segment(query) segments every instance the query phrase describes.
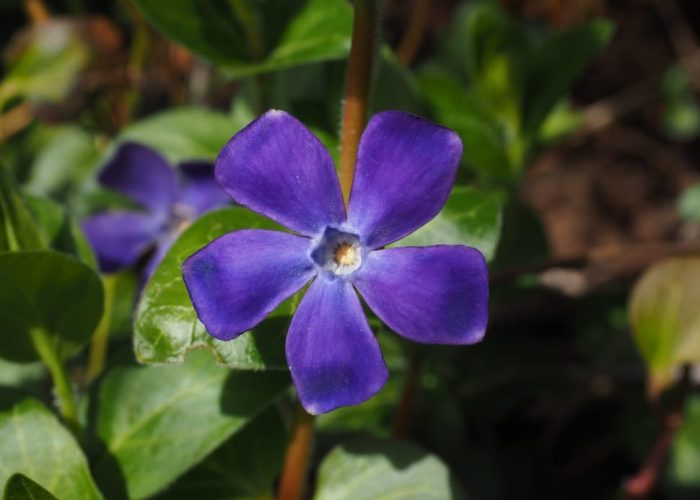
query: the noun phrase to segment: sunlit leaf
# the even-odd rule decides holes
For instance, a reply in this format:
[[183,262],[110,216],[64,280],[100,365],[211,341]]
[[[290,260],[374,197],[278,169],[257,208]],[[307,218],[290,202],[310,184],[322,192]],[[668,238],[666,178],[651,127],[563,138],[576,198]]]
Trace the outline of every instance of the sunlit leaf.
[[465,498],[445,464],[436,457],[409,443],[395,441],[366,439],[343,444],[333,449],[322,462],[319,471],[315,500],[356,500],[386,498],[457,499]]
[[634,287],[631,297],[629,307],[630,318],[638,347],[647,365],[649,372],[649,384],[651,389],[655,391],[665,388],[673,379],[674,372],[684,364],[700,361],[700,270],[700,257],[675,257],[657,264],[647,270]]
[[41,404],[32,400],[26,400],[7,412],[0,414],[0,485],[5,484],[12,474],[20,473],[31,478],[54,495],[61,498],[90,499],[101,499],[102,497],[91,476],[86,459],[72,435],[58,421],[54,415]]
[[[129,366],[112,369],[101,383],[95,409],[97,434],[105,449],[95,461],[94,471],[99,484],[116,498],[145,498],[159,491],[200,461],[245,425],[289,384],[289,375],[283,372],[234,372],[216,365],[213,357],[206,352],[199,351],[190,355],[185,363],[177,366],[155,367],[139,367]],[[119,481],[122,476],[125,484]]]

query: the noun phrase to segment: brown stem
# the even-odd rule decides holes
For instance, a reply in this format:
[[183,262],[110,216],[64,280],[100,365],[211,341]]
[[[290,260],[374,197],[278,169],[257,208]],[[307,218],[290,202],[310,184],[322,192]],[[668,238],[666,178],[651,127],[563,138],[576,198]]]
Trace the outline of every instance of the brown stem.
[[339,177],[345,203],[348,202],[352,185],[359,141],[367,120],[367,111],[375,45],[377,18],[376,0],[357,0],[356,4],[348,71],[346,92],[343,107],[343,116],[340,153]]
[[406,67],[410,66],[422,42],[428,23],[430,16],[432,0],[416,0],[404,34],[398,46],[396,53],[399,60]]
[[306,412],[299,403],[292,437],[286,452],[284,463],[278,489],[277,500],[300,500],[304,493],[309,459],[313,435],[314,417]]
[[33,24],[41,24],[51,19],[51,14],[42,0],[25,0],[24,4],[24,8],[27,16]]
[[650,449],[644,462],[636,474],[625,482],[623,486],[624,491],[630,500],[642,500],[650,497],[662,471],[669,450],[677,433],[682,426],[684,415],[685,400],[690,389],[690,370],[687,365],[684,369],[682,380],[678,385],[672,401],[663,407],[659,393],[653,394],[650,402],[657,413],[661,424],[661,430],[655,442]]
[[423,357],[420,349],[415,349],[411,355],[400,400],[392,425],[392,437],[398,439],[402,439],[406,437],[412,424],[413,410],[423,362]]

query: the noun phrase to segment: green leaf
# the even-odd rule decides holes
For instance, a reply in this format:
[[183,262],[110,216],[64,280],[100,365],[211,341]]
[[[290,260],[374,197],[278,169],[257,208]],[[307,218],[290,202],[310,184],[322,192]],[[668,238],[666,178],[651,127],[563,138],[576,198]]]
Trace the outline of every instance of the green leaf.
[[315,500],[354,500],[388,498],[453,499],[465,498],[445,464],[436,457],[411,444],[397,441],[364,439],[341,445],[333,449],[323,461],[320,467]]
[[66,211],[62,206],[48,198],[37,196],[27,196],[26,200],[30,210],[38,224],[42,229],[51,249],[73,255],[93,268],[97,268],[97,263],[93,251],[78,224]]
[[51,251],[25,251],[0,254],[0,313],[3,340],[0,344],[0,356],[13,361],[27,362],[38,359],[30,338],[30,332],[42,328],[51,336],[51,340],[64,356],[74,353],[87,342],[102,314],[103,304],[102,284],[98,275],[89,267],[69,255]]
[[197,159],[214,160],[222,148],[234,134],[254,118],[246,114],[233,116],[216,111],[200,108],[180,108],[159,113],[134,123],[124,129],[117,139],[118,142],[131,141],[147,145],[158,151],[168,159],[172,164],[185,160]]
[[470,246],[479,249],[488,261],[492,259],[499,241],[502,220],[501,205],[495,201],[493,197],[469,187],[456,185],[453,189],[444,208],[435,218],[409,236],[397,243],[401,246],[427,246],[441,244],[457,244]]
[[36,225],[24,201],[19,194],[8,170],[0,163],[0,251],[34,250],[46,248],[46,242]]
[[284,353],[284,338],[292,311],[290,300],[284,303],[267,319],[252,330],[231,341],[220,341],[209,335],[197,317],[182,279],[182,265],[185,259],[217,237],[232,231],[246,228],[281,229],[278,225],[243,208],[228,208],[207,214],[198,220],[183,233],[173,245],[143,291],[136,315],[134,343],[136,358],[143,363],[181,363],[190,350],[203,347],[213,352],[219,362],[238,369],[286,368]]
[[11,476],[6,485],[3,498],[6,500],[56,500],[56,497],[40,485],[24,475],[19,473]]
[[683,219],[691,222],[700,221],[700,183],[695,183],[684,191],[679,198],[677,205],[678,211]]
[[433,72],[422,74],[419,78],[421,89],[433,112],[438,123],[452,129],[458,133],[464,144],[464,161],[485,179],[509,179],[511,175],[511,162],[507,155],[507,146],[505,132],[501,126],[493,120],[478,98],[465,89],[458,81],[445,74]]
[[564,97],[589,63],[608,43],[614,32],[614,25],[611,21],[599,19],[580,26],[546,36],[541,43],[534,46],[531,55],[525,59],[518,59],[523,76],[520,91],[520,101],[522,109],[522,120],[525,133],[536,134],[540,127],[556,104]]
[[656,392],[666,387],[672,382],[675,370],[684,364],[700,361],[700,269],[700,257],[676,257],[664,261],[649,268],[636,284],[632,292],[629,307],[630,320],[638,347],[646,363],[649,373],[649,382],[651,390]]
[[48,143],[39,152],[31,166],[29,179],[26,186],[31,193],[44,195],[58,194],[75,187],[74,185],[84,181],[97,166],[100,159],[100,153],[97,147],[94,137],[84,130],[75,126],[66,126],[58,129]]
[[422,115],[426,114],[420,87],[412,72],[402,65],[391,48],[387,46],[383,46],[380,52],[376,66],[369,102],[369,109],[370,115],[387,109],[404,111]]
[[53,494],[61,498],[98,499],[102,497],[91,476],[87,462],[74,438],[58,421],[54,415],[38,402],[33,400],[25,400],[7,412],[0,414],[0,485],[4,484],[13,474],[20,473],[32,478]]
[[40,25],[34,26],[17,37],[14,44],[5,78],[0,85],[0,111],[5,101],[20,96],[39,101],[58,101],[68,93],[74,84],[79,73],[89,62],[90,52],[86,42],[80,38],[76,23],[63,19],[53,19]]
[[663,78],[661,92],[666,105],[663,120],[664,131],[672,138],[683,141],[691,140],[700,134],[700,104],[695,97],[690,77],[684,69],[678,65],[672,65],[667,70]]
[[199,465],[181,478],[162,495],[162,499],[173,500],[180,499],[187,500],[197,496],[205,498],[229,499],[250,498],[273,498],[273,490],[274,482],[281,469],[288,440],[286,428],[278,410],[274,407],[270,407],[254,418],[248,425],[222,445]]
[[[153,495],[200,461],[245,425],[287,387],[290,377],[284,372],[234,372],[218,366],[208,353],[200,351],[189,355],[185,364],[165,367],[119,367],[111,370],[100,385],[96,409],[97,419],[96,426],[98,437],[105,447],[104,452],[95,462],[95,475],[104,490],[112,492],[115,497],[142,498]],[[124,477],[125,486],[118,483],[119,473]]]
[[225,2],[213,0],[186,0],[165,4],[158,0],[136,0],[137,5],[149,21],[167,36],[201,56],[232,77],[241,77],[319,61],[344,58],[349,52],[352,17],[352,7],[344,0],[232,0]]
[[687,400],[685,405],[683,425],[675,436],[671,447],[668,467],[666,472],[667,478],[677,487],[700,489],[700,397],[692,396]]

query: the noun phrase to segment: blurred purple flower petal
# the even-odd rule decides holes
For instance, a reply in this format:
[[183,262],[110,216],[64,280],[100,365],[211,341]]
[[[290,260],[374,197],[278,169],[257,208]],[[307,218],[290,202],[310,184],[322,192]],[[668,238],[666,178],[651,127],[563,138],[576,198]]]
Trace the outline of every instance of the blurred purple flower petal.
[[82,228],[97,257],[100,268],[105,272],[113,272],[125,267],[134,265],[141,256],[154,246],[163,226],[163,221],[151,214],[134,212],[106,212],[90,217],[83,222]]
[[221,188],[214,178],[214,167],[213,163],[205,161],[188,161],[180,164],[180,168],[183,175],[183,183],[179,203],[186,207],[193,209],[195,215],[199,216],[206,212],[222,207],[230,203],[231,199]]

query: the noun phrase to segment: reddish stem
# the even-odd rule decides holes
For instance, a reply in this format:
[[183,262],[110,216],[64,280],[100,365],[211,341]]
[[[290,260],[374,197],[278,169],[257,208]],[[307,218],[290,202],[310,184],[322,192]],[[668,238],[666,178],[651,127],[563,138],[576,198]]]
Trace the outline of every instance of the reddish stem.
[[305,490],[308,465],[313,436],[314,417],[308,413],[298,404],[296,419],[292,436],[286,452],[283,469],[278,488],[277,500],[298,500],[302,498]]

